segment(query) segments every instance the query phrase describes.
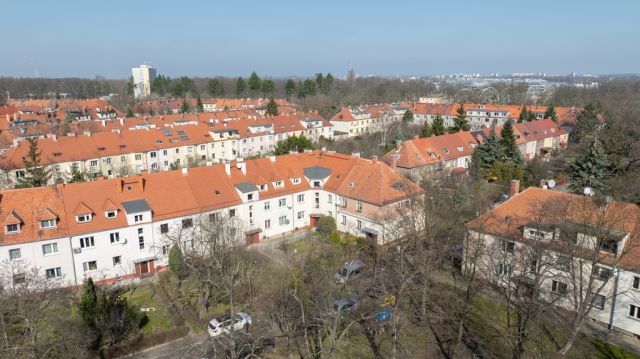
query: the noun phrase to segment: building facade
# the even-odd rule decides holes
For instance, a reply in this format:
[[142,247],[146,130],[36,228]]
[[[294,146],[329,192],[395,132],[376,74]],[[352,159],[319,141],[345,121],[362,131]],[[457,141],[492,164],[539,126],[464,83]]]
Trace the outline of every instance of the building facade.
[[133,82],[135,86],[134,89],[134,94],[136,98],[142,98],[150,96],[151,92],[151,87],[153,82],[156,77],[156,69],[148,65],[144,64],[137,67],[132,68],[132,72]]
[[313,229],[322,217],[329,216],[335,219],[339,231],[366,238],[380,245],[401,238],[403,232],[398,222],[411,204],[422,200],[423,191],[382,162],[322,151],[311,151],[305,153],[226,163],[137,176],[80,183],[62,184],[51,187],[3,191],[0,195],[0,214],[3,230],[0,240],[0,261],[4,266],[5,279],[14,285],[20,285],[31,268],[35,268],[39,274],[66,286],[80,285],[88,277],[100,282],[136,279],[166,267],[170,247],[178,244],[184,251],[199,250],[209,238],[202,233],[224,232],[224,240],[234,243],[253,243],[300,230]]

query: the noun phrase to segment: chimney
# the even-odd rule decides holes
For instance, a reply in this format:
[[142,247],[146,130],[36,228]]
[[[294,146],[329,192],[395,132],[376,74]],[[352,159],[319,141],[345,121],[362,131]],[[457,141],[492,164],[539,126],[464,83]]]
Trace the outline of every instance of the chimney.
[[182,169],[181,167],[181,172],[183,175],[187,175],[188,173],[188,167],[183,167]]
[[399,151],[397,150],[393,153],[391,167],[394,169],[396,169],[397,165],[397,159],[399,156]]
[[138,183],[141,191],[144,191],[146,183],[146,179],[142,176],[138,176]]
[[106,120],[102,119],[101,121],[102,127],[106,127]]
[[124,118],[120,117],[119,120],[121,126],[124,126]]
[[510,185],[509,196],[512,197],[519,193],[519,188],[520,184],[519,180],[511,180]]
[[124,180],[119,180],[117,181],[116,182],[116,186],[119,192],[123,192],[124,182]]
[[228,176],[230,176],[231,172],[231,166],[230,162],[226,161],[225,164],[225,171]]
[[242,171],[243,175],[246,175],[246,164],[242,158],[238,158],[237,162],[236,163],[236,167]]
[[372,161],[373,163],[374,161],[374,163],[378,161],[378,157],[379,156],[375,155],[371,157]]

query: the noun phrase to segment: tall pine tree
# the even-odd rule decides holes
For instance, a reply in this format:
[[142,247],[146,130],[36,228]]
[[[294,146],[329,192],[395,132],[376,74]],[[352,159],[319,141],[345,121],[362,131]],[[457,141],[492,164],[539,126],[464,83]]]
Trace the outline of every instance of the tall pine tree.
[[584,187],[589,187],[595,189],[600,189],[604,187],[603,181],[609,164],[606,154],[597,137],[594,137],[586,153],[570,164],[570,189],[575,193],[583,193]]
[[498,139],[494,130],[492,130],[489,135],[482,144],[475,147],[474,153],[477,157],[480,163],[482,168],[487,169],[492,168],[495,163],[503,160],[505,156],[503,147]]
[[456,111],[457,115],[454,119],[454,125],[452,128],[452,132],[466,131],[470,131],[470,127],[466,118],[466,112],[464,108],[464,104],[462,102],[459,107]]
[[266,110],[266,114],[270,116],[278,116],[278,107],[276,101],[273,99],[275,98],[270,98],[269,102],[268,102]]
[[558,121],[557,113],[554,105],[550,103],[545,112],[544,117],[546,119],[550,118],[551,119],[555,122],[557,123]]
[[446,130],[442,116],[438,115],[436,115],[433,121],[432,126],[432,131],[433,135],[437,136],[442,135],[446,132]]
[[236,97],[239,97],[245,93],[246,89],[247,86],[245,81],[242,77],[238,77],[238,78],[236,81],[236,86],[235,91]]
[[500,143],[503,148],[504,156],[514,162],[519,163],[522,161],[521,155],[516,143],[516,140],[514,134],[512,121],[508,120],[502,128],[500,136],[501,136]]
[[28,138],[27,141],[29,145],[29,149],[27,157],[22,158],[25,166],[25,175],[18,179],[17,187],[21,188],[38,187],[46,186],[51,176],[50,171],[42,164],[40,159],[41,153],[38,149],[37,139],[33,138]]

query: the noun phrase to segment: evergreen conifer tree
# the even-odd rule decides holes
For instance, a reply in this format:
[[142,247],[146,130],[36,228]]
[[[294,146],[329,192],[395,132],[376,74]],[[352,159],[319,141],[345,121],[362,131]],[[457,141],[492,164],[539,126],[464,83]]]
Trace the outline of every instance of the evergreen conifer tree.
[[50,178],[51,174],[49,170],[42,164],[40,159],[41,153],[38,149],[37,139],[33,138],[28,138],[27,141],[29,145],[29,150],[27,156],[23,158],[23,160],[25,167],[25,175],[18,179],[17,187],[21,188],[38,187],[46,186]]
[[585,154],[570,164],[570,188],[575,193],[583,193],[584,187],[589,187],[595,189],[600,189],[604,187],[603,181],[609,164],[606,154],[597,137],[595,137],[590,144],[589,148]]

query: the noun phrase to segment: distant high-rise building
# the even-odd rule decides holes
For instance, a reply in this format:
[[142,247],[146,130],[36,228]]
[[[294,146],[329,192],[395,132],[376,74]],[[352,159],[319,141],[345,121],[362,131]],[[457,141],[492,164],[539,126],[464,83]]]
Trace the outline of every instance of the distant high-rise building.
[[356,74],[351,65],[351,63],[349,63],[349,68],[347,72],[346,78],[347,86],[351,87],[354,83],[355,82]]
[[136,98],[141,98],[149,96],[151,93],[151,85],[156,77],[156,69],[148,65],[144,64],[137,67],[132,68],[133,81],[135,85],[134,94]]

